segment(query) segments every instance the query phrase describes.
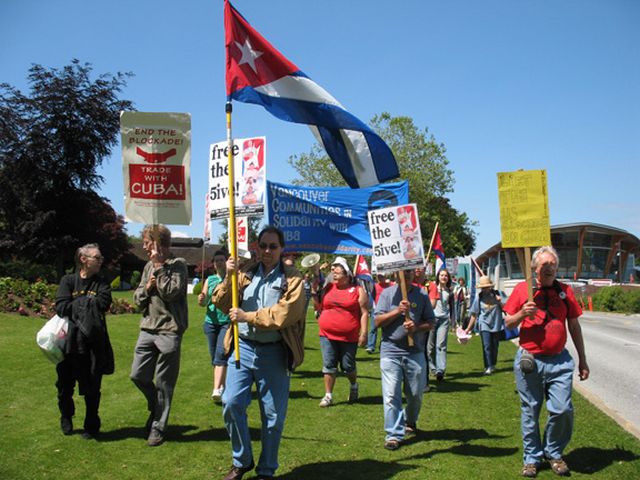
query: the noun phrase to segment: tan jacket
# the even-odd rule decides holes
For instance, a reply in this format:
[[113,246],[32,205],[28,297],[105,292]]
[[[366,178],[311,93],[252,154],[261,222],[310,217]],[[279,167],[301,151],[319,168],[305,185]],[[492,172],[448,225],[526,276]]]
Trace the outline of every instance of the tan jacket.
[[[288,367],[292,371],[304,361],[304,341],[306,313],[304,309],[306,302],[303,285],[303,276],[293,267],[287,266],[281,263],[280,267],[284,274],[286,281],[286,289],[282,292],[280,300],[272,306],[259,309],[253,312],[246,312],[248,318],[247,323],[261,328],[279,330],[288,352]],[[231,277],[229,273],[213,292],[212,301],[223,313],[228,313],[232,305],[232,297]],[[257,265],[253,265],[247,272],[238,272],[239,304],[241,304],[242,292],[251,282]],[[232,350],[232,336],[233,328],[229,328],[224,338],[225,353],[229,354]]]

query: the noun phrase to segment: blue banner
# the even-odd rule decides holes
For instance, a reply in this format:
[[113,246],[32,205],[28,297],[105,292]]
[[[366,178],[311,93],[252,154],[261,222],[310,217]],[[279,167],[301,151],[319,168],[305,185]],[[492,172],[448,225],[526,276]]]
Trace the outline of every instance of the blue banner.
[[267,181],[267,198],[268,222],[284,231],[286,251],[306,251],[324,253],[372,255],[372,248],[367,217],[368,210],[409,203],[408,181],[388,183],[365,188],[355,189],[344,187],[304,187]]

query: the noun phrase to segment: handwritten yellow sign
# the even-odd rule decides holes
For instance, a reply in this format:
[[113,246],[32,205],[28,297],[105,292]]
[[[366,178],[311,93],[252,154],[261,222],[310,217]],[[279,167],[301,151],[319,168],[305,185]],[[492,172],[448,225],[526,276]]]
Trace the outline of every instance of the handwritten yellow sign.
[[551,245],[548,200],[547,179],[545,170],[514,171],[497,173],[498,181],[502,242],[502,248],[533,247]]

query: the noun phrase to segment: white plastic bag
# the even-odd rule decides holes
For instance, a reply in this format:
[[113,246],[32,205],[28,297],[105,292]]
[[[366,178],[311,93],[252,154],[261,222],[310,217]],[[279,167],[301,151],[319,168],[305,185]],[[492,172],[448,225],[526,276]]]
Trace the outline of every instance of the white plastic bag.
[[64,359],[63,349],[68,331],[68,318],[55,315],[37,332],[36,339],[37,343],[44,355],[52,362],[56,365]]

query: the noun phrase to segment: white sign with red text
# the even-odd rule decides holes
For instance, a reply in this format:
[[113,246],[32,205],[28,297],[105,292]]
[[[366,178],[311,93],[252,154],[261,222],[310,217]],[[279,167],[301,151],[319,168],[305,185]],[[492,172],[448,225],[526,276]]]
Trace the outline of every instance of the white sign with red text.
[[191,153],[191,117],[188,113],[120,112],[125,208],[126,221],[148,224],[170,224],[191,225],[190,161]]
[[[266,137],[253,137],[255,138],[234,139],[233,152],[234,159],[235,197],[235,207],[236,215],[247,216],[258,216],[264,214],[266,175]],[[229,150],[227,141],[211,144],[209,166],[209,193],[212,219],[229,218],[229,179],[228,158]]]

